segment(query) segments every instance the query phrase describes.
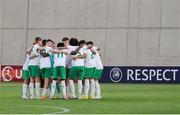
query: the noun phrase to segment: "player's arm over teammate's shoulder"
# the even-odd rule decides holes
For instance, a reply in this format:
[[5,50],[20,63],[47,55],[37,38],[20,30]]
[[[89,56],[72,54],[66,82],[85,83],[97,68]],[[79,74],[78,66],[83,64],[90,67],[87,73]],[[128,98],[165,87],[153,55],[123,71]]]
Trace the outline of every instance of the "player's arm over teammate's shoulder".
[[50,52],[56,54],[62,53],[66,55],[68,54],[68,51],[66,47],[65,49],[64,43],[60,42],[57,44],[57,48],[55,49],[51,49]]
[[75,51],[71,51],[70,55],[71,54],[72,55],[76,55],[79,51],[82,47],[83,48],[84,45],[82,43]]
[[82,59],[86,58],[86,53],[82,54],[84,55],[73,56],[73,60],[80,59]]
[[28,54],[30,54],[32,50],[32,48],[28,48],[25,53]]
[[52,49],[49,51],[55,54],[63,53],[63,54],[67,55],[69,53],[65,50],[53,49]]

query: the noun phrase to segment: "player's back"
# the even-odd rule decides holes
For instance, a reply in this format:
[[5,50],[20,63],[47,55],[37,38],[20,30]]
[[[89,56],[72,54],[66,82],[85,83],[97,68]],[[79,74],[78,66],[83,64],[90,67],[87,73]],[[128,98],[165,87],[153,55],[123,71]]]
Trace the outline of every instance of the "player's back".
[[38,48],[41,47],[37,44],[35,44],[34,46],[33,44],[32,52],[31,50],[30,56],[34,55],[37,56],[29,60],[29,65],[39,65],[39,61],[40,57],[38,56],[40,56],[38,52]]
[[[54,67],[60,66],[64,66],[65,68],[66,64],[66,55],[64,53],[61,53],[57,54],[53,54],[54,62]],[[64,49],[63,51],[69,51],[65,49]]]
[[90,49],[86,49],[85,52],[86,53],[85,64],[86,67],[91,67],[89,68],[95,67],[95,55]]
[[50,56],[46,55],[48,56],[43,56],[43,54],[41,54],[40,59],[40,68],[47,68],[51,67],[50,53],[51,55],[50,51],[52,48],[47,46],[45,47],[44,48],[44,53],[50,54],[48,55]]
[[99,52],[97,50],[95,57],[96,68],[99,69],[103,69],[103,66],[101,58]]
[[[72,59],[72,66],[84,66],[84,58],[80,58],[82,59],[75,59],[77,60]],[[82,56],[84,53],[84,49],[82,47],[76,55],[72,55],[72,57],[78,56]],[[78,47],[79,46],[73,46],[73,51],[75,51]]]

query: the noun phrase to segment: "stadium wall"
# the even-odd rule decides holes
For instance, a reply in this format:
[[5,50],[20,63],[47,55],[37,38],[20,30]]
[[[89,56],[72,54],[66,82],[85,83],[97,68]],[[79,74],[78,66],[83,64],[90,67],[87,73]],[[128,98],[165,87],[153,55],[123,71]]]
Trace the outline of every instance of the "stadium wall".
[[129,66],[133,65],[142,66],[175,66],[180,64],[180,6],[179,8],[180,0],[0,0],[0,56],[1,54],[0,61],[1,65],[22,65],[24,61],[24,51],[31,46],[33,40],[37,35],[46,38],[51,38],[56,41],[60,41],[62,37],[66,36],[71,37],[76,37],[80,39],[92,40],[99,46],[102,48],[102,57],[104,65],[110,66],[114,66],[118,65],[123,66]]

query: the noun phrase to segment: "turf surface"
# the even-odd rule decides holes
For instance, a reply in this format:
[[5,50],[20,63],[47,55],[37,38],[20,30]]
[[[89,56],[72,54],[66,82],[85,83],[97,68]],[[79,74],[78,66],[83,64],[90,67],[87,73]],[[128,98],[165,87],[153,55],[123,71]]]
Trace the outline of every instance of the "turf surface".
[[34,113],[37,114],[56,113],[60,113],[67,110],[66,113],[71,114],[75,113],[76,114],[83,114],[90,113],[88,114],[97,113],[95,114],[103,113],[107,114],[120,113],[125,114],[123,113],[134,114],[144,114],[149,113],[153,114],[168,113],[166,114],[180,113],[180,85],[165,85],[159,84],[155,85],[149,84],[102,84],[103,99],[99,100],[63,100],[59,99],[51,100],[25,100],[21,99],[21,84],[15,83],[0,83],[0,113],[6,114],[10,114],[14,113],[19,114],[23,113],[24,114],[30,114]]

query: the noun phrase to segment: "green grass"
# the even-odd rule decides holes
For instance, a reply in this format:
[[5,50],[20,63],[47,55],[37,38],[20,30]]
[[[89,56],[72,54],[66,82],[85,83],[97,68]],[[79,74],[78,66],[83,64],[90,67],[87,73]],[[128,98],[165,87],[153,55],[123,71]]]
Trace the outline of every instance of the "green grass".
[[[170,114],[180,113],[180,85],[173,85],[165,84],[167,85],[157,84],[156,85],[150,84],[102,84],[103,99],[99,100],[63,100],[59,99],[51,100],[25,100],[21,99],[21,84],[5,83],[0,83],[0,113],[6,113],[10,114],[14,113],[19,114],[24,113],[22,114],[33,113],[39,114],[52,113],[61,112],[62,110],[61,108],[66,108],[70,110],[67,114],[79,114],[94,113],[98,114],[101,113],[112,114],[119,113],[125,114],[123,113],[132,114],[144,114],[148,113],[155,114],[165,113]],[[52,109],[51,107],[62,107]],[[47,105],[48,107],[43,107]]]

